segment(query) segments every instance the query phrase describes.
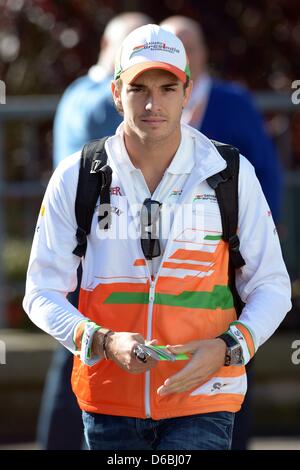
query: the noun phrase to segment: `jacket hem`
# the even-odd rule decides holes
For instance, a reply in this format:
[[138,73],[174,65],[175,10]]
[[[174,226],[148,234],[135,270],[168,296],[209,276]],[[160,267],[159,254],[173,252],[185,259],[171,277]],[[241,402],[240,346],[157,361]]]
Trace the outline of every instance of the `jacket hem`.
[[[155,411],[151,414],[151,418],[155,420],[165,419],[179,417],[222,411],[237,413],[240,409],[245,396],[243,396],[234,403],[220,403],[209,406],[201,407],[196,407],[186,408],[180,412],[178,409],[172,409],[159,411]],[[147,417],[143,410],[135,408],[127,408],[112,406],[114,407],[87,403],[81,400],[78,400],[78,404],[82,411],[99,414],[137,418],[146,419]]]

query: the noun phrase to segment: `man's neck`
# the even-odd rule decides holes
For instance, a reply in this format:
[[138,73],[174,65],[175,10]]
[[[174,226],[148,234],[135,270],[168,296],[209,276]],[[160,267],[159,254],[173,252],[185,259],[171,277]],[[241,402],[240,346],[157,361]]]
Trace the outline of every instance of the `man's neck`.
[[143,141],[135,136],[129,135],[124,131],[124,139],[127,152],[132,162],[136,168],[145,169],[161,169],[165,170],[170,164],[180,144],[181,138],[181,134],[167,141]]
[[151,193],[153,193],[155,189],[161,180],[166,170],[169,166],[179,147],[181,138],[181,133],[175,138],[170,139],[166,141],[162,141],[154,142],[155,141],[140,140],[137,136],[129,135],[124,131],[124,140],[127,152],[134,166],[141,170]]

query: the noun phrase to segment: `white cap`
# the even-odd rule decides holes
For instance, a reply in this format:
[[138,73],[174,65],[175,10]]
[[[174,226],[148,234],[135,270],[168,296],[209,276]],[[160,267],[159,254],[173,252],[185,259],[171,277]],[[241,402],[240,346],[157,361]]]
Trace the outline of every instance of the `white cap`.
[[147,70],[156,69],[161,69],[166,70],[172,73],[185,83],[190,76],[190,70],[188,65],[187,56],[183,44],[179,38],[172,33],[155,24],[150,24],[140,27],[131,32],[123,41],[115,66],[115,80],[121,77],[126,79],[130,83],[136,79],[140,74]]

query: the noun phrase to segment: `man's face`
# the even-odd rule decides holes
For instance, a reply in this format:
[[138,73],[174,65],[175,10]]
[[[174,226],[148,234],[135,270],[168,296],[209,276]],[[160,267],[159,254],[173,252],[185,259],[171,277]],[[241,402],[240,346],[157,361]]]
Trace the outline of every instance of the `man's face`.
[[182,110],[188,100],[191,89],[191,85],[185,90],[182,82],[173,74],[163,70],[156,69],[143,72],[132,84],[123,82],[122,89],[120,90],[113,86],[113,92],[115,103],[118,108],[122,108],[124,115],[124,129],[127,135],[136,135],[140,140],[151,142],[151,141],[158,142],[170,139],[180,134],[180,121]]

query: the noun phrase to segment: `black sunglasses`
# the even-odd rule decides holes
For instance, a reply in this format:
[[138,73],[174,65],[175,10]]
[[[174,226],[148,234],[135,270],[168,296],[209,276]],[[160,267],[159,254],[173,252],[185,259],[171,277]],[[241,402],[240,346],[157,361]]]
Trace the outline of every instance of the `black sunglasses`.
[[146,198],[142,206],[141,213],[141,244],[142,250],[144,255],[147,260],[160,256],[161,252],[160,244],[159,239],[156,232],[156,224],[159,218],[160,213],[161,203],[150,198]]

